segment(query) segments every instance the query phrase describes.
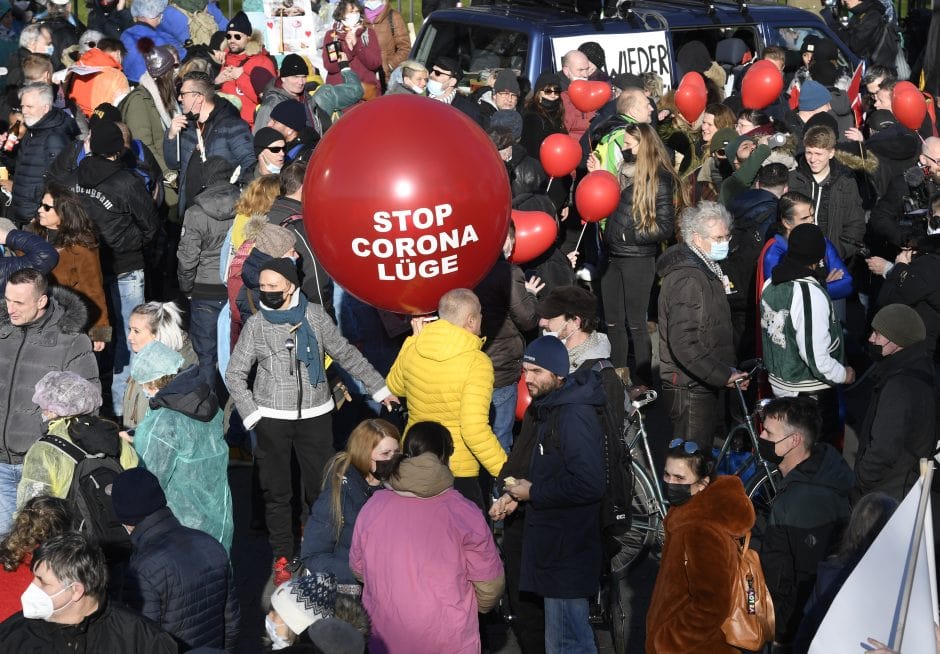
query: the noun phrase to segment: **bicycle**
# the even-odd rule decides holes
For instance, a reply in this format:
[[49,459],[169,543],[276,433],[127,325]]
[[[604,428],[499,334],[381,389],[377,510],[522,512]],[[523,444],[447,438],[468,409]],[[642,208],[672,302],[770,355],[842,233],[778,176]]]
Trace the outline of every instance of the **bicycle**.
[[745,482],[745,490],[758,512],[767,509],[778,491],[781,475],[776,466],[762,457],[759,452],[760,419],[763,409],[770,400],[766,399],[759,401],[753,410],[749,409],[744,393],[743,384],[757,378],[766,368],[760,358],[741,363],[740,368],[748,372],[748,377],[734,381],[736,391],[744,417],[744,421],[731,428],[716,457],[716,470],[721,470],[725,461],[732,453],[735,442],[739,441],[739,434],[743,431],[751,446],[751,452],[741,460],[732,463],[731,474],[738,476]]

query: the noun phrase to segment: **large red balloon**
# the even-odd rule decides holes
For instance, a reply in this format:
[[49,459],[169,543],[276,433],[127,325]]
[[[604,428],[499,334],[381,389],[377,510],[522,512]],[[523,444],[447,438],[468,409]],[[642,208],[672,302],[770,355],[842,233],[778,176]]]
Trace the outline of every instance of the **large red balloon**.
[[611,88],[609,82],[576,80],[569,85],[568,92],[569,97],[573,105],[582,112],[592,112],[599,109],[611,99]]
[[523,421],[525,413],[532,400],[531,396],[528,390],[525,379],[525,373],[523,372],[517,383],[517,399],[515,411],[515,416],[518,421]]
[[539,211],[527,211],[513,210],[511,215],[512,221],[515,226],[515,244],[510,262],[518,264],[529,262],[543,254],[554,242],[557,236],[557,223],[549,214]]
[[543,168],[550,177],[563,177],[571,174],[581,161],[582,153],[581,146],[573,138],[566,134],[558,133],[547,136],[543,141],[540,147],[539,155]]
[[704,112],[707,102],[707,93],[702,76],[696,72],[689,72],[682,79],[675,93],[675,103],[680,113],[687,122],[694,123]]
[[[442,294],[459,287],[472,288],[486,275],[502,250],[510,221],[511,195],[506,167],[486,133],[461,112],[419,96],[392,95],[359,105],[332,126],[319,143],[308,166],[304,186],[304,223],[316,257],[337,283],[367,304],[386,310],[414,314],[434,311]],[[447,134],[447,147],[427,147],[427,134]]]
[[927,112],[927,106],[925,97],[910,81],[901,81],[896,84],[892,92],[892,112],[901,124],[915,131],[921,127]]
[[617,178],[611,173],[604,170],[597,170],[588,174],[579,182],[575,192],[575,199],[576,207],[581,218],[587,222],[597,222],[609,216],[615,209],[619,203],[621,190]]
[[743,106],[749,109],[764,109],[775,102],[779,97],[783,89],[783,76],[777,66],[768,60],[759,60],[749,67],[742,81],[741,94]]

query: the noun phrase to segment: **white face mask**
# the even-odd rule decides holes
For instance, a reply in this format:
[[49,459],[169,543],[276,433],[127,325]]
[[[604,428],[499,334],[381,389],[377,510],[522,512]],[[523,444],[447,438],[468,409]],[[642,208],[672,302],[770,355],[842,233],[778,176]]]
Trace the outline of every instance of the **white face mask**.
[[269,174],[279,174],[282,168],[274,165],[270,163],[265,163],[265,166]]
[[443,94],[444,90],[443,84],[437,80],[429,79],[427,85],[427,91],[429,95],[434,96],[439,96]]
[[343,24],[349,28],[354,27],[359,24],[360,20],[360,15],[359,12],[347,14],[343,19]]
[[384,0],[365,0],[364,6],[368,9],[374,11],[382,7],[384,3]]
[[64,592],[75,584],[70,584],[66,586],[59,591],[50,596],[35,584],[31,583],[26,590],[21,596],[21,602],[24,618],[33,619],[49,620],[53,615],[69,606],[72,602],[72,599],[67,603],[58,609],[54,608],[53,598]]
[[265,621],[265,626],[266,632],[272,643],[272,650],[280,650],[290,646],[290,642],[280,636],[277,632],[277,625],[270,616],[266,616]]

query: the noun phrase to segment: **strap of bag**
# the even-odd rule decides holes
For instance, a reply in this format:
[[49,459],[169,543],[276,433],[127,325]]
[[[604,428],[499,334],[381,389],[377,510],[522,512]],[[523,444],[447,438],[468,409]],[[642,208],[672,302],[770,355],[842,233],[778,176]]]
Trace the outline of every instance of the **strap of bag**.
[[391,35],[394,39],[395,33],[395,29],[394,22],[392,16],[393,11],[390,6],[387,16],[391,32]]
[[85,459],[89,456],[87,452],[75,444],[68,441],[60,437],[51,434],[47,434],[40,438],[40,441],[48,443],[60,450],[75,461],[76,464]]

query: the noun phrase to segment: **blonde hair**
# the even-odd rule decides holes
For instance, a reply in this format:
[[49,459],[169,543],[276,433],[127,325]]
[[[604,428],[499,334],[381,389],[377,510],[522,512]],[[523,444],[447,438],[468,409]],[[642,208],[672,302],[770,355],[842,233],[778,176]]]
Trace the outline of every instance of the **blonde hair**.
[[681,184],[671,160],[659,136],[651,126],[644,123],[626,125],[625,131],[639,141],[636,158],[635,171],[632,177],[632,209],[637,231],[648,233],[653,231],[657,227],[656,198],[658,192],[660,177],[664,175],[670,179],[673,191],[678,201],[679,208],[684,207],[686,203],[684,185]]
[[244,189],[234,207],[234,214],[249,216],[267,214],[276,198],[280,195],[280,181],[278,175],[264,175],[252,180]]

